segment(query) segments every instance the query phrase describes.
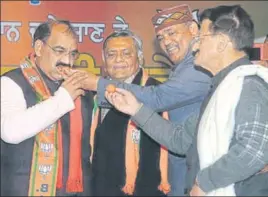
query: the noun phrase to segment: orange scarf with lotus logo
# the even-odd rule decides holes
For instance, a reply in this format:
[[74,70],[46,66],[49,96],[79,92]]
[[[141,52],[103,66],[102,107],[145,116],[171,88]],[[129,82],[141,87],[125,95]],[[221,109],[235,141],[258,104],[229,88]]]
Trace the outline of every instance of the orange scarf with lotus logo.
[[[57,188],[63,188],[63,159],[62,136],[61,122],[59,120],[38,133],[35,137],[33,151],[32,161],[28,194],[30,196],[55,196]],[[69,169],[68,178],[66,186],[66,192],[83,192],[83,186],[81,152],[82,125],[81,108],[81,99],[80,97],[75,100],[75,109],[70,112],[70,138],[69,161]],[[33,54],[30,54],[21,65],[23,75],[32,87],[36,94],[37,103],[44,101],[52,96],[36,67]]]
[[[122,188],[123,192],[128,195],[133,195],[135,188],[135,184],[139,166],[140,153],[139,152],[139,143],[137,139],[138,138],[137,133],[138,129],[133,121],[129,120],[126,133],[126,140],[125,161],[125,165],[126,175],[125,184]],[[161,181],[158,187],[158,191],[159,190],[166,194],[170,191],[170,185],[168,181],[168,152],[166,148],[161,146],[160,153],[160,160],[159,167],[161,175]],[[92,158],[94,154],[94,146],[95,132],[98,125],[98,118],[100,114],[100,111],[97,105],[96,96],[94,102],[94,106],[92,118],[93,118],[91,128],[91,133],[90,142],[92,150],[90,161],[92,162]],[[146,84],[148,77],[147,73],[143,71],[142,81],[140,85],[143,86]],[[168,114],[164,111],[162,116],[166,119],[168,119]]]

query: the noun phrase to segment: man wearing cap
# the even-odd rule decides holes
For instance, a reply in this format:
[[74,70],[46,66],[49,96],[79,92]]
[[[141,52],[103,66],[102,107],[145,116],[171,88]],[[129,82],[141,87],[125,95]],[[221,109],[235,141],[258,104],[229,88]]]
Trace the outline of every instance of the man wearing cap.
[[132,120],[150,136],[158,142],[173,151],[182,154],[188,154],[190,146],[194,144],[196,155],[199,159],[199,171],[196,176],[196,181],[190,193],[191,196],[268,196],[268,173],[266,168],[268,164],[268,92],[268,68],[258,65],[253,65],[245,52],[253,45],[254,33],[254,25],[248,13],[240,5],[224,6],[206,9],[200,16],[201,25],[199,39],[193,48],[195,55],[195,63],[209,69],[213,74],[211,90],[203,102],[199,115],[194,113],[182,124],[177,125],[161,118],[154,111],[139,103],[130,92],[119,88],[113,93],[106,92],[107,99],[120,111],[132,116]]
[[[183,122],[189,116],[197,111],[199,111],[201,103],[207,94],[210,87],[211,79],[207,72],[204,71],[195,67],[193,62],[192,47],[194,41],[194,37],[198,34],[198,27],[197,23],[193,21],[192,13],[188,5],[181,5],[171,8],[165,9],[155,15],[152,20],[157,36],[157,38],[162,49],[169,57],[174,64],[171,70],[168,80],[162,84],[155,86],[140,87],[139,85],[129,84],[113,80],[107,80],[102,77],[96,76],[90,73],[88,79],[84,81],[84,88],[90,90],[97,90],[98,104],[102,107],[106,107],[110,105],[107,101],[104,96],[105,89],[107,85],[112,83],[121,88],[127,89],[134,93],[138,100],[149,106],[157,112],[168,111],[170,120],[175,123]],[[169,181],[171,184],[171,189],[170,196],[182,196],[187,186],[185,185],[186,159],[170,152],[169,159]],[[194,180],[194,176],[188,176],[189,180],[187,182],[190,186]],[[196,162],[189,157],[191,163],[195,164]],[[188,167],[192,168],[190,164]]]

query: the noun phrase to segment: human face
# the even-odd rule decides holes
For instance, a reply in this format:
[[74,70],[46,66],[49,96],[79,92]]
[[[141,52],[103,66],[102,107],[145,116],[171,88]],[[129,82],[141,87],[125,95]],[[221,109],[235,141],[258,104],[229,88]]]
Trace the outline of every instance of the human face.
[[201,24],[200,33],[199,31],[198,41],[194,44],[193,49],[193,50],[195,54],[195,58],[194,62],[195,64],[203,67],[213,73],[214,70],[216,65],[217,60],[220,58],[220,54],[218,52],[218,48],[217,50],[218,44],[217,39],[217,35],[212,33],[210,29],[211,20],[205,19]]
[[49,78],[55,81],[62,80],[63,78],[62,73],[61,75],[62,70],[71,68],[79,55],[77,47],[77,43],[76,39],[72,33],[68,31],[66,25],[59,24],[55,24],[52,28],[51,34],[49,38],[45,41],[40,41],[36,44],[41,46],[35,47],[37,56],[37,63],[40,67],[46,74]]
[[177,25],[170,26],[163,29],[157,32],[157,38],[159,42],[161,49],[167,54],[171,61],[175,64],[177,64],[183,60],[187,52],[189,47],[192,40],[193,35],[191,31],[190,30],[189,25],[185,24],[175,24]]
[[104,50],[105,67],[104,68],[105,72],[113,79],[117,79],[118,80],[123,81],[131,76],[136,73],[139,67],[139,63],[138,59],[137,52],[134,41],[131,37],[116,37],[109,40],[108,40],[106,48]]

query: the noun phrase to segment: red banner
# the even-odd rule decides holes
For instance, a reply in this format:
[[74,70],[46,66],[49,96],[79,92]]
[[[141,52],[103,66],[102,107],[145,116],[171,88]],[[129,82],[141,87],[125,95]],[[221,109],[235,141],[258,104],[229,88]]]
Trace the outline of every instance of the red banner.
[[132,30],[142,38],[144,46],[145,66],[150,75],[162,81],[167,77],[169,60],[162,55],[157,42],[155,39],[155,35],[151,20],[157,9],[166,8],[180,4],[187,3],[192,7],[195,18],[200,10],[220,4],[220,2],[210,2],[196,1],[192,2],[168,1],[139,1],[135,2],[127,1],[45,1],[33,0],[29,1],[1,1],[1,74],[18,66],[23,57],[32,51],[32,37],[37,26],[41,23],[51,18],[63,19],[70,20],[76,30],[79,44],[79,51],[83,52],[75,63],[75,66],[93,72],[97,74],[101,74],[101,70],[102,60],[101,55],[103,40],[113,31],[121,29],[128,28]]

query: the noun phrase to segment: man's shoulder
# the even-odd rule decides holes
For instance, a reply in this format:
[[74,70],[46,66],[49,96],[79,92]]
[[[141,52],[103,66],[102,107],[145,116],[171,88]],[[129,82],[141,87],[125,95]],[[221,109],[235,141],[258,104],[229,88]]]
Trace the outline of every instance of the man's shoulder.
[[254,93],[252,92],[264,93],[265,96],[266,94],[268,98],[268,83],[264,81],[264,79],[256,75],[252,75],[254,76],[246,76],[244,79],[242,91],[242,93],[246,93],[254,95]]
[[11,78],[15,77],[22,76],[22,73],[20,68],[17,68],[13,69],[3,74],[1,77],[3,76]]
[[264,110],[268,112],[268,84],[261,78],[257,76],[246,76],[244,80],[238,106],[240,106],[240,108],[244,108],[244,110],[246,110],[251,107],[253,107],[257,105],[261,107],[262,109],[260,110]]
[[257,120],[260,122],[267,122],[268,104],[268,84],[266,83],[265,83],[263,79],[257,76],[247,76],[249,77],[245,77],[240,96],[239,101],[237,105],[236,112],[236,123],[239,124],[244,124],[246,119],[248,121]]
[[189,65],[182,68],[176,68],[174,71],[174,76],[176,77],[189,78],[193,78],[191,79],[196,80],[209,81],[210,82],[213,75],[207,70],[200,66],[197,66],[193,64]]
[[1,78],[3,77],[7,77],[11,80],[15,82],[17,85],[22,86],[20,85],[25,85],[26,81],[20,68],[16,68],[16,69],[11,70],[5,73],[1,76]]

